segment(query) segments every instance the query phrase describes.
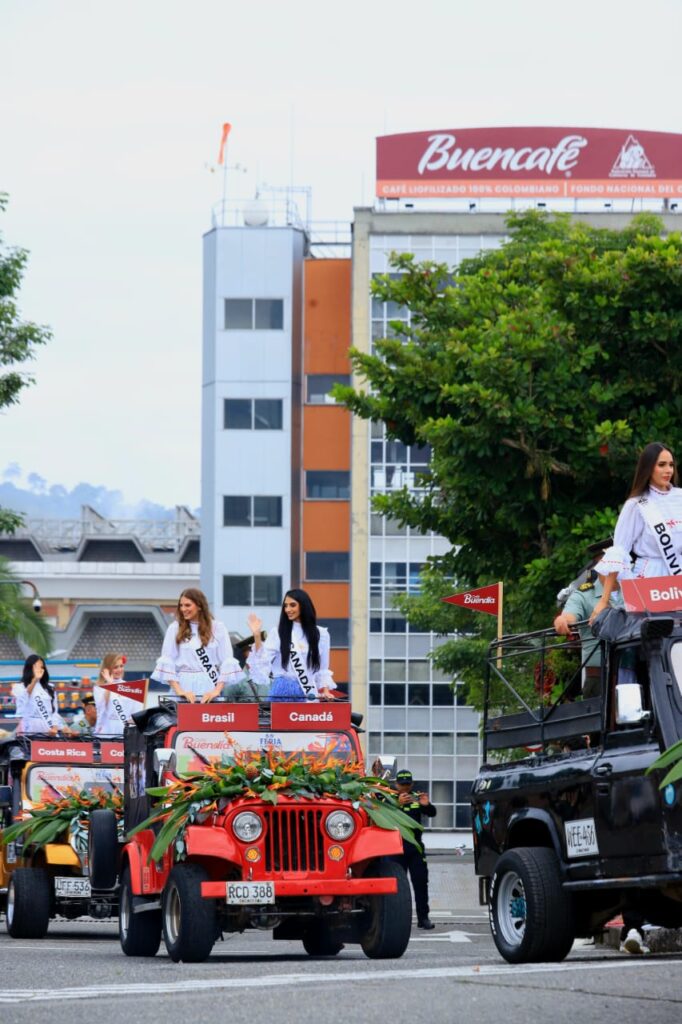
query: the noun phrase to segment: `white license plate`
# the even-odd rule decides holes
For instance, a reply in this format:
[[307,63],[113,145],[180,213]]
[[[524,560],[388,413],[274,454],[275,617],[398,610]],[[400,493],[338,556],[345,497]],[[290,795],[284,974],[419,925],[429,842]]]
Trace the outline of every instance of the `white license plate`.
[[275,891],[274,884],[270,882],[226,882],[226,903],[231,904],[241,904],[245,905],[256,904],[272,904],[275,900]]
[[595,823],[593,817],[564,823],[567,849],[567,857],[572,858],[591,856],[599,856],[599,851]]
[[85,878],[67,877],[57,877],[54,879],[55,887],[55,895],[58,897],[90,897],[91,893],[91,889],[89,879]]

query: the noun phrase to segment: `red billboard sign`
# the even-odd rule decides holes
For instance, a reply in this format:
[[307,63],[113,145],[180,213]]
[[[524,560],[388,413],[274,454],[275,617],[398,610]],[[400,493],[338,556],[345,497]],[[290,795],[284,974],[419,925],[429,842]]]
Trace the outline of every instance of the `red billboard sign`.
[[384,136],[377,139],[377,196],[385,198],[416,197],[480,198],[493,197],[606,198],[651,198],[682,197],[682,134],[629,130],[563,127],[449,129]]
[[93,762],[93,748],[91,744],[81,743],[73,743],[66,741],[31,740],[31,762],[49,762],[53,763],[64,762],[73,764]]
[[273,703],[271,707],[271,724],[273,730],[287,729],[323,731],[337,729],[348,729],[351,725],[351,709],[349,703],[340,703],[332,704],[313,702],[315,703]]
[[621,588],[625,606],[628,612],[665,612],[682,610],[682,582],[678,583],[679,577],[671,576],[660,577],[642,578],[621,581]]
[[107,764],[116,764],[123,763],[124,759],[124,752],[123,741],[119,742],[102,742],[100,745],[100,752],[101,762]]
[[177,725],[179,730],[230,730],[234,729],[245,730],[258,730],[258,703],[244,704],[178,704],[178,714]]

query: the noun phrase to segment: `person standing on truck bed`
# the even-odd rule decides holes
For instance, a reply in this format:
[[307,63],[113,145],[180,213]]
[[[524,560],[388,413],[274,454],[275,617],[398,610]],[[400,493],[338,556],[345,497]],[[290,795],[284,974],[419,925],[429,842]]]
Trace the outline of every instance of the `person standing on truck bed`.
[[682,574],[682,490],[678,486],[676,463],[672,451],[661,442],[652,442],[643,449],[638,460],[629,497],[620,512],[614,535],[614,545],[605,551],[600,567],[605,576],[603,592],[590,618],[592,622],[607,606],[617,580]]
[[[418,829],[413,836],[416,844],[404,842],[403,854],[395,858],[410,876],[414,893],[418,927],[429,931],[435,928],[429,917],[430,912],[428,894],[428,869],[424,846]],[[401,810],[421,825],[423,817],[433,818],[438,813],[425,792],[413,792],[413,776],[411,772],[403,769],[396,773],[395,785]]]
[[181,593],[177,604],[175,620],[166,631],[161,654],[151,678],[168,684],[174,695],[190,702],[207,703],[221,695],[224,684],[243,676],[242,668],[233,656],[232,646],[225,625],[211,615],[206,596],[198,588],[188,588]]
[[326,699],[334,695],[330,692],[337,688],[329,668],[330,642],[328,629],[317,625],[316,610],[308,593],[301,589],[291,589],[284,596],[278,627],[270,630],[264,644],[261,636],[262,622],[254,612],[247,619],[254,638],[254,645],[246,663],[253,679],[267,678],[272,673],[273,679],[269,699],[276,701],[300,701]]
[[[605,578],[603,574],[595,572],[596,579],[584,582],[570,592],[562,610],[554,619],[554,628],[558,635],[568,636],[573,632],[575,623],[588,620],[602,597]],[[582,689],[583,697],[587,699],[601,695],[601,646],[599,641],[594,638],[588,626],[582,626],[579,630],[582,642],[584,663]],[[614,590],[608,603],[613,607],[623,607],[622,597],[617,581]],[[590,550],[601,554],[611,546],[612,542],[610,538],[599,547],[591,546]]]

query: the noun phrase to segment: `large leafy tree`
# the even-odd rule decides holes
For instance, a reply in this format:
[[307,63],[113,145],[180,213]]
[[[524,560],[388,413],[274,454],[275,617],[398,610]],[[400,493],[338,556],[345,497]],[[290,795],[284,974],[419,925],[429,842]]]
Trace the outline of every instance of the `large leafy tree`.
[[455,274],[447,266],[416,262],[409,254],[394,257],[392,273],[373,282],[374,296],[410,311],[408,320],[392,322],[392,337],[377,342],[373,354],[352,350],[353,368],[368,385],[363,389],[337,388],[337,395],[355,414],[384,424],[390,438],[432,446],[432,460],[416,494],[401,489],[375,498],[376,509],[419,530],[437,532],[452,542],[451,552],[428,568],[421,596],[400,600],[410,619],[441,632],[467,629],[468,639],[439,649],[438,664],[467,674],[481,650],[475,639],[493,628],[490,620],[440,605],[439,598],[455,586],[464,588],[501,580],[506,582],[508,627],[519,630],[548,626],[553,618],[556,591],[574,577],[585,560],[585,545],[608,535],[627,491],[638,448],[657,438],[682,451],[682,240],[678,234],[664,237],[659,219],[640,214],[625,231],[599,229],[535,211],[509,217],[509,243],[461,265]]
[[[16,299],[29,253],[22,249],[6,247],[0,234],[0,412],[17,403],[22,390],[32,382],[32,378],[25,368],[25,364],[34,357],[37,346],[45,343],[50,337],[49,329],[21,319]],[[12,572],[8,563],[0,558],[0,632],[13,636],[19,636],[40,653],[47,653],[51,632],[44,620],[32,610],[30,604],[23,595],[21,583]],[[13,533],[22,522],[22,517],[14,511],[0,508],[0,533]],[[0,192],[0,211],[5,210],[6,196]]]

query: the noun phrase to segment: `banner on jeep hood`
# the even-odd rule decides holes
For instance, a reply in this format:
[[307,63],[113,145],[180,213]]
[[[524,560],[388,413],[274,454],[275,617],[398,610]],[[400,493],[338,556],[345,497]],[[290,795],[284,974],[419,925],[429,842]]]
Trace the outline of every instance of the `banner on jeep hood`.
[[316,730],[348,729],[351,725],[351,713],[350,704],[302,703],[273,703],[271,707],[271,721],[273,730],[281,729]]
[[665,612],[682,610],[682,585],[677,582],[681,577],[669,576],[662,577],[640,578],[621,581],[621,588],[625,606],[628,612]]
[[204,730],[231,730],[235,729],[252,730],[258,730],[258,703],[243,703],[241,704],[178,704],[177,726],[179,730],[199,729]]
[[482,612],[496,616],[501,608],[500,583],[490,585],[442,598],[442,602],[451,603],[472,610]]
[[565,127],[493,127],[470,129],[450,129],[389,135],[377,138],[377,196],[384,198],[416,197],[435,198],[533,197],[568,198],[661,198],[682,196],[682,134],[630,130]]
[[124,759],[124,754],[123,741],[119,742],[101,742],[100,747],[100,759],[102,763],[109,764],[114,764],[123,763]]
[[98,684],[101,689],[108,690],[116,694],[130,699],[139,703],[144,704],[146,699],[147,690],[149,681],[145,679],[129,681],[123,679],[109,683]]

